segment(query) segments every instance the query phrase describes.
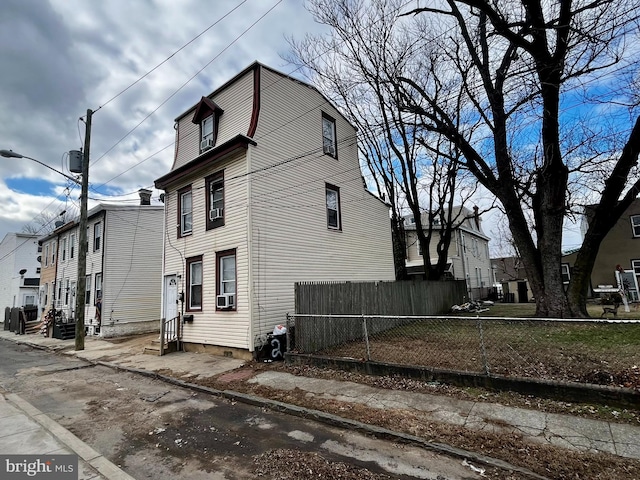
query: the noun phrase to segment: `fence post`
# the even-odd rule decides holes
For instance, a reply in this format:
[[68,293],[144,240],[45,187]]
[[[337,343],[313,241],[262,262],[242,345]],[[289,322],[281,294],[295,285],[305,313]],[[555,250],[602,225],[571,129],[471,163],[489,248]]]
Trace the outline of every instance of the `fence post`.
[[481,352],[483,364],[484,371],[485,375],[489,375],[490,371],[489,370],[489,366],[487,358],[484,340],[483,330],[482,325],[482,321],[478,315],[477,318],[477,324],[479,332]]
[[[291,347],[291,339],[290,326],[290,322],[291,318],[289,312],[287,312],[286,315],[286,319],[285,323],[286,329],[286,351],[289,351]],[[296,293],[297,291],[297,283],[296,285]],[[284,351],[283,353],[283,358],[284,356]]]
[[367,328],[366,318],[363,313],[362,317],[363,325],[363,332],[365,340],[366,348],[366,360],[369,361],[371,360],[370,351],[370,347]]
[[160,332],[160,355],[161,357],[164,353],[165,339],[165,319],[163,318],[161,319]]

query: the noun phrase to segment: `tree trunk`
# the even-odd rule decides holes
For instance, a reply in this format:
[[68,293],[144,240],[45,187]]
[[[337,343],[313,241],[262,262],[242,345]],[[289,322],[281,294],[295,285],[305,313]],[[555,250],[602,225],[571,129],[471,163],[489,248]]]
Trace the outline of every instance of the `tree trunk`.
[[406,266],[406,241],[405,232],[402,219],[400,218],[394,213],[391,220],[392,239],[395,274],[396,280],[405,280],[409,278]]

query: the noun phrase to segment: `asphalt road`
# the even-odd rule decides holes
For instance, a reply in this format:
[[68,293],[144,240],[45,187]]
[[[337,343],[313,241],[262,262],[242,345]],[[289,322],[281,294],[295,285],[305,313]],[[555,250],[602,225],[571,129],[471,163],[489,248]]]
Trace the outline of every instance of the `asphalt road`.
[[[376,439],[357,433],[261,408],[194,392],[146,377],[90,364],[72,357],[39,350],[5,341],[0,341],[0,386],[6,390],[18,394],[137,479],[245,479],[258,478],[253,459],[278,449],[317,453],[325,460],[363,467],[372,472],[400,479],[422,478],[443,480],[480,478],[456,459],[415,447]],[[304,465],[300,465],[300,478],[305,477]]]

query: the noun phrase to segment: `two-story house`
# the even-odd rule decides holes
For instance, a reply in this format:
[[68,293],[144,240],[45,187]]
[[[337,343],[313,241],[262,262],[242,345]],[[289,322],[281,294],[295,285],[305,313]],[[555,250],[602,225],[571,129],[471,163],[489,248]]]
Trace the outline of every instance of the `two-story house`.
[[[466,281],[470,299],[478,299],[487,297],[493,285],[493,276],[488,245],[489,239],[482,230],[482,220],[477,208],[472,212],[468,208],[458,206],[452,208],[452,218],[456,219],[452,225],[452,239],[449,249],[447,262],[449,278]],[[407,270],[410,276],[424,276],[423,255],[416,232],[415,219],[408,215],[405,219],[406,244],[407,248],[406,259]],[[437,260],[437,245],[441,227],[439,223],[432,226],[433,237],[429,247],[429,254],[431,262],[435,264]],[[428,226],[428,215],[423,213],[421,221],[424,226]]]
[[[640,199],[635,199],[612,228],[601,243],[594,265],[591,276],[590,296],[597,292],[604,285],[618,287],[619,282],[628,287],[628,301],[636,302],[640,301],[639,289],[640,281]],[[564,281],[567,285],[571,276],[571,271],[578,251],[573,251],[563,256],[561,267]],[[586,207],[582,218],[581,229],[583,236],[587,229],[593,211],[591,207]]]
[[40,265],[37,259],[38,255],[38,236],[33,234],[17,233],[7,233],[0,243],[0,292],[0,306],[3,312],[6,307],[12,308],[16,307],[37,306],[39,289],[40,273]]
[[150,190],[139,191],[141,199],[140,205],[122,205],[100,204],[88,211],[87,231],[86,284],[85,292],[77,292],[77,277],[79,238],[79,226],[76,221],[68,222],[40,240],[42,247],[42,267],[43,277],[42,292],[45,306],[43,316],[52,308],[62,311],[62,315],[68,319],[75,319],[76,295],[81,294],[85,295],[85,319],[86,333],[107,337],[146,332],[157,331],[161,312],[161,287],[163,227],[163,205],[150,205]]
[[204,348],[249,359],[275,326],[285,322],[286,312],[294,312],[294,283],[303,281],[394,280],[389,207],[365,189],[358,158],[356,130],[319,91],[305,83],[255,62],[177,118],[175,160],[170,172],[155,181],[156,187],[165,191],[165,217],[166,231],[163,268],[163,317],[169,319],[183,313],[182,343],[185,349]]

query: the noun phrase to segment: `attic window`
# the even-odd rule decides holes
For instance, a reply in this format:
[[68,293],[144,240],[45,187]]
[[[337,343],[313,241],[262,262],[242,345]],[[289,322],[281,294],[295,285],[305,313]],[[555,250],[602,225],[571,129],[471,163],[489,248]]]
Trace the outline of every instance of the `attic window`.
[[192,122],[200,125],[200,153],[208,150],[214,147],[216,143],[218,130],[219,119],[224,111],[210,99],[202,96],[201,102],[197,105]]
[[201,124],[201,151],[214,147],[214,133],[213,128],[214,120],[213,115],[204,119]]
[[323,147],[323,153],[331,156],[337,159],[337,150],[336,127],[336,122],[337,121],[322,111],[322,125]]

